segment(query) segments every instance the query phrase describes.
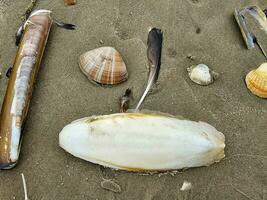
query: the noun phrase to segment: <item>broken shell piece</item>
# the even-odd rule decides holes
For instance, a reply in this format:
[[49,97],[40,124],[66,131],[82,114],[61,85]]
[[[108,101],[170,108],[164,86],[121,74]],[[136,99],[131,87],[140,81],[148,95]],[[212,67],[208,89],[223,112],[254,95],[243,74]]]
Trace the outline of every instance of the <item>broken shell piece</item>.
[[192,184],[190,182],[186,181],[184,181],[182,187],[181,186],[180,191],[187,191],[192,189]]
[[113,181],[111,180],[103,179],[103,181],[101,183],[101,187],[104,189],[111,191],[115,193],[119,193],[121,192],[121,188],[120,185],[119,185]]
[[208,66],[204,64],[198,64],[198,65],[187,68],[188,74],[191,80],[196,83],[200,85],[208,85],[214,82],[214,80],[216,80],[219,75],[219,74],[215,72],[210,70]]
[[81,55],[79,59],[79,64],[80,68],[84,74],[88,77],[88,79],[97,83],[107,85],[112,85],[121,83],[127,80],[128,78],[128,74],[126,66],[121,56],[117,50],[115,48],[111,47],[102,47],[87,52]]
[[77,0],[64,0],[65,4],[68,5],[75,5],[77,2]]
[[261,29],[267,33],[267,20],[266,16],[265,11],[263,11],[257,6],[248,6],[239,10],[235,9],[235,11],[234,15],[237,22],[241,31],[243,38],[246,44],[248,49],[251,49],[255,47],[254,43],[255,44],[257,44],[261,50],[264,56],[267,58],[267,57],[266,53],[255,34],[254,35],[254,30],[252,30],[248,23],[247,17],[246,14],[248,14],[252,16],[259,24],[261,27]]
[[247,87],[254,95],[264,98],[267,98],[267,63],[263,63],[260,67],[255,70],[253,70],[247,74],[245,81],[246,81]]

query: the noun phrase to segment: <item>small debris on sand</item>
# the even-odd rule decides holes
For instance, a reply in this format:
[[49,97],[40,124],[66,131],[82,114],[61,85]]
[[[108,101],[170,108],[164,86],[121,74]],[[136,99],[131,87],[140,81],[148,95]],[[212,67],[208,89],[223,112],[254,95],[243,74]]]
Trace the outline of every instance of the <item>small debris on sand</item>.
[[191,182],[185,181],[184,180],[182,187],[181,186],[180,191],[187,191],[192,189],[192,185]]
[[23,185],[24,192],[24,196],[25,198],[23,199],[28,200],[29,200],[27,193],[27,190],[26,181],[23,173],[21,173]]
[[101,183],[101,187],[104,189],[111,191],[115,193],[119,193],[121,192],[121,188],[120,185],[119,185],[113,181],[111,180],[103,179],[103,181]]
[[188,54],[187,57],[188,59],[193,61],[194,60],[197,58],[191,54]]
[[68,5],[75,5],[77,2],[77,0],[64,0],[65,4]]

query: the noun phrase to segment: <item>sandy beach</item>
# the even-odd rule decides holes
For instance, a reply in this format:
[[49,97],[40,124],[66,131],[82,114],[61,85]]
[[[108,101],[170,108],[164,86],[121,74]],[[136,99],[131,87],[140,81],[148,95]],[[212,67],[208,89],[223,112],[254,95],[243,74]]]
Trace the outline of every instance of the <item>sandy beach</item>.
[[[47,44],[34,90],[24,131],[24,135],[19,163],[14,169],[0,171],[0,200],[24,199],[21,176],[23,172],[27,181],[29,199],[34,200],[179,200],[249,200],[267,200],[267,101],[254,95],[247,90],[244,79],[247,73],[266,61],[259,48],[248,50],[245,45],[233,14],[235,8],[241,8],[247,5],[256,5],[267,9],[267,2],[263,0],[159,0],[155,1],[147,0],[79,0],[75,6],[65,6],[63,0],[39,0],[36,9],[51,9],[56,19],[75,24],[78,28],[74,31],[62,29],[53,25]],[[195,121],[203,121],[211,124],[226,136],[225,158],[219,163],[206,167],[190,169],[176,173],[157,174],[147,175],[113,170],[78,159],[62,150],[58,144],[58,135],[62,128],[73,120],[88,116],[114,113],[119,111],[119,98],[128,87],[133,90],[133,98],[130,103],[132,109],[136,105],[146,85],[148,70],[146,54],[146,44],[148,27],[157,27],[162,29],[164,36],[161,71],[158,82],[158,90],[147,97],[141,108],[154,110],[182,116]],[[127,82],[113,87],[102,87],[94,85],[83,75],[78,65],[78,58],[83,52],[102,46],[113,46],[120,52],[128,68],[129,78]],[[8,80],[5,76],[5,72],[13,63],[16,53],[14,34],[21,24],[21,17],[30,1],[8,0],[0,0],[0,70],[2,74],[0,81],[0,103],[2,104]],[[200,86],[194,83],[188,78],[186,68],[199,63],[204,63],[220,74],[219,79],[209,86]],[[116,193],[103,189],[100,184],[105,179],[111,179],[121,187],[121,193]],[[185,180],[192,183],[193,187],[190,191],[179,191]]]

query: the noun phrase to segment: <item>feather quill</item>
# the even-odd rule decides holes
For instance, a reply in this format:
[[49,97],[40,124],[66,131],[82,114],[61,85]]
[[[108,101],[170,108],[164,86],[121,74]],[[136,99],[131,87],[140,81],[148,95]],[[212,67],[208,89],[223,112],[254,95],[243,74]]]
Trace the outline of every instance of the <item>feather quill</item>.
[[54,19],[55,24],[59,27],[64,28],[70,30],[75,30],[76,29],[76,25],[62,22],[58,21],[59,20]]
[[145,90],[138,103],[136,107],[136,109],[139,109],[145,98],[153,85],[157,82],[160,70],[161,62],[161,56],[162,46],[163,34],[161,30],[156,28],[152,28],[149,32],[148,36],[147,45],[147,57],[149,62],[150,72],[149,70],[148,82]]

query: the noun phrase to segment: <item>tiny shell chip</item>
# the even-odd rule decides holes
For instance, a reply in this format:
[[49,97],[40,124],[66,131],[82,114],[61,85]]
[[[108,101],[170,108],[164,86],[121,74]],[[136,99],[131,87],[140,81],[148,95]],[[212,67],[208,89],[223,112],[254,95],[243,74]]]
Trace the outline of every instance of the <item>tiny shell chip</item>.
[[267,63],[263,63],[260,67],[255,70],[253,70],[247,74],[245,81],[246,81],[247,87],[254,95],[264,98],[267,98]]
[[187,68],[188,74],[190,79],[194,82],[200,85],[208,85],[214,82],[214,80],[218,77],[218,73],[215,72],[210,70],[208,66],[204,64],[198,64],[198,65]]
[[77,2],[77,0],[64,0],[65,4],[68,5],[75,5]]
[[118,184],[111,180],[108,180],[104,179],[101,183],[101,187],[107,190],[111,191],[115,193],[119,193],[121,192],[121,188]]
[[79,64],[80,68],[84,74],[88,77],[88,79],[97,83],[105,85],[113,85],[121,83],[127,80],[128,78],[128,74],[126,66],[121,56],[117,50],[112,47],[102,47],[87,52],[81,55],[79,59]]
[[184,180],[182,187],[181,186],[180,191],[187,191],[192,189],[192,185],[191,182],[185,181]]

